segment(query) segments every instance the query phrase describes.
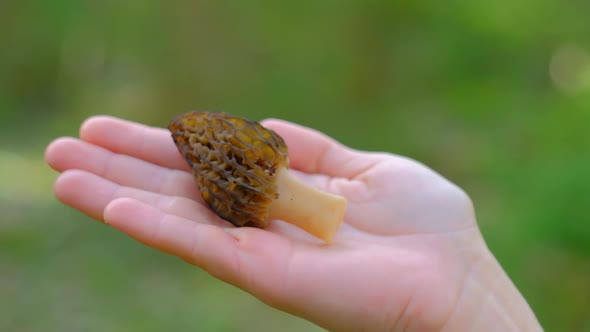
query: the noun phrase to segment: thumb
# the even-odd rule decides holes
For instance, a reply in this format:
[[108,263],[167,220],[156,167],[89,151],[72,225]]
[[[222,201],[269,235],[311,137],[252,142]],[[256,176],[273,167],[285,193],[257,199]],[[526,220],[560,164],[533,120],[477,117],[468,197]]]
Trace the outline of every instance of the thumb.
[[320,132],[306,127],[282,120],[274,119],[268,119],[261,122],[263,126],[274,131],[282,137],[287,145],[290,162],[290,167],[307,173],[322,174],[334,177],[352,178],[371,166],[376,161],[369,154],[356,151],[343,145],[332,138]]

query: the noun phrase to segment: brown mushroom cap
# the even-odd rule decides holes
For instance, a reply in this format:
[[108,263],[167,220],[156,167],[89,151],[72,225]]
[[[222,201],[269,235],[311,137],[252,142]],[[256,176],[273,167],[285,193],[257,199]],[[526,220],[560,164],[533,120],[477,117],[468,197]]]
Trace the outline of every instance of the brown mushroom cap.
[[204,200],[217,215],[237,226],[267,227],[271,218],[278,218],[293,223],[307,231],[329,242],[342,220],[346,204],[345,198],[321,192],[297,181],[286,171],[288,167],[287,148],[282,138],[274,132],[253,121],[219,112],[190,112],[173,118],[168,127],[179,151],[192,169],[198,187]]

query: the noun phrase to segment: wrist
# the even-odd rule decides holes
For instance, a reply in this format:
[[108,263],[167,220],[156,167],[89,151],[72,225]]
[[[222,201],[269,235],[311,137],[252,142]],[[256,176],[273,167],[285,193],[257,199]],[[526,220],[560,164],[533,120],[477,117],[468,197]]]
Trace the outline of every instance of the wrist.
[[531,308],[492,254],[486,248],[486,253],[474,263],[474,267],[465,277],[464,288],[454,311],[443,330],[448,331],[543,331]]

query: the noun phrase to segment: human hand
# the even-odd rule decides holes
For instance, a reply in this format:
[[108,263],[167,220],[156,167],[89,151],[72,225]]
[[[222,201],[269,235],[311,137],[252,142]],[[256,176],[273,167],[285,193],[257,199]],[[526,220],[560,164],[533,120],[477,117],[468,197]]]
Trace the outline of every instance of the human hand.
[[443,330],[540,330],[535,317],[487,248],[479,232],[470,199],[462,190],[428,168],[410,159],[383,153],[369,153],[352,150],[313,130],[279,120],[268,120],[262,123],[283,137],[288,145],[291,171],[307,183],[329,192],[347,197],[348,207],[344,221],[332,244],[328,246],[287,223],[275,220],[268,229],[238,228],[219,218],[204,205],[188,167],[176,149],[168,131],[108,117],[93,117],[81,126],[80,139],[64,138],[56,140],[47,148],[46,159],[49,165],[61,173],[55,184],[55,195],[63,202],[123,232],[147,245],[179,257],[202,268],[215,277],[247,291],[271,306],[311,321],[325,328],[336,331]]

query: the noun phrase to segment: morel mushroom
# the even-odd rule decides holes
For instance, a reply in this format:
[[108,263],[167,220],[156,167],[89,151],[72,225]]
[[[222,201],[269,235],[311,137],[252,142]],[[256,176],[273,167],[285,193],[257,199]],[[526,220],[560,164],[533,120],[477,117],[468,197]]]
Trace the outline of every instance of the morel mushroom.
[[217,215],[237,226],[267,227],[270,220],[279,219],[288,222],[325,241],[330,243],[343,218],[347,203],[345,198],[324,192],[299,181],[288,170],[287,146],[280,136],[256,122],[219,112],[191,112],[174,117],[168,126],[178,150],[192,169],[198,187],[205,202]]

